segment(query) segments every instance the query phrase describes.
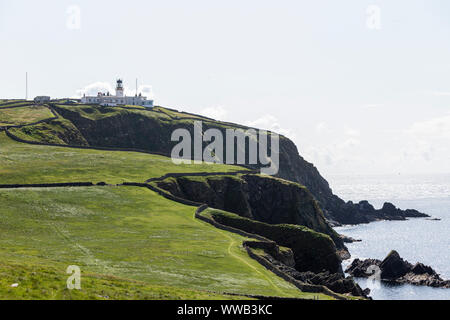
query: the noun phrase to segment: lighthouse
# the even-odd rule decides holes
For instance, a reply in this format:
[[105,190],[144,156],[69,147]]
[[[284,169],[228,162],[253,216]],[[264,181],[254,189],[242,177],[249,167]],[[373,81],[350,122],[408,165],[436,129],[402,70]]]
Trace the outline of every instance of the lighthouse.
[[118,79],[116,83],[116,95],[112,95],[108,92],[106,93],[98,92],[97,96],[88,96],[84,95],[81,99],[81,103],[86,104],[98,104],[104,106],[117,106],[121,105],[142,106],[148,108],[153,108],[154,102],[152,99],[147,100],[147,98],[140,93],[133,96],[126,96],[124,93],[123,79]]
[[116,97],[124,97],[123,81],[120,79],[117,80],[116,93]]

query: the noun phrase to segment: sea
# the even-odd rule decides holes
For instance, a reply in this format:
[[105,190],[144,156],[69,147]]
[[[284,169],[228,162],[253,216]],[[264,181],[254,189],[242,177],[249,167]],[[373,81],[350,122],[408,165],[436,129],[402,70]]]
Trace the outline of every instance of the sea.
[[[384,202],[390,202],[402,209],[416,209],[441,220],[437,221],[421,218],[412,218],[406,221],[382,221],[353,226],[345,226],[334,228],[340,233],[363,241],[346,244],[353,258],[342,263],[344,268],[350,264],[353,259],[357,258],[364,259],[369,258],[384,259],[391,250],[396,250],[405,259],[412,263],[421,262],[430,266],[446,280],[450,279],[450,174],[436,174],[434,175],[333,175],[327,177],[333,192],[344,200],[358,202],[362,200],[367,200],[376,208],[381,208]],[[450,300],[450,289],[433,288],[422,286],[406,285],[394,285],[368,279],[355,279],[362,288],[371,288],[370,296],[375,300]]]

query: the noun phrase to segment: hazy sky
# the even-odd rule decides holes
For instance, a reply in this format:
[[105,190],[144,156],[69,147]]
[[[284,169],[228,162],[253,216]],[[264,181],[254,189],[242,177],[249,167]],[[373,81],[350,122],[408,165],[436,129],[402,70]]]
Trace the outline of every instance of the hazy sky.
[[304,157],[315,164],[324,175],[344,173],[382,173],[393,174],[450,172],[450,0],[392,0],[240,1],[110,1],[44,1],[0,0],[0,98],[23,98],[25,71],[29,72],[30,96],[47,94],[56,97],[75,96],[84,90],[95,91],[101,87],[112,86],[116,77],[122,77],[131,91],[137,78],[148,94],[148,84],[152,86],[156,104],[196,113],[201,113],[221,119],[273,129],[293,139]]

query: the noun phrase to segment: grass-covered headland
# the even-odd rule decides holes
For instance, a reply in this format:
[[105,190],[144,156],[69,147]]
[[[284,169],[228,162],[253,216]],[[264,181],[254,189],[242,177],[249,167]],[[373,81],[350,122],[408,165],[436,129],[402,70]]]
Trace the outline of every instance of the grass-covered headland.
[[[143,128],[164,123],[188,125],[196,119],[212,120],[198,116],[159,107],[151,111],[133,106],[111,108],[77,105],[49,105],[35,106],[29,102],[1,100],[0,108],[0,299],[251,299],[263,296],[310,299],[332,299],[328,294],[303,292],[250,257],[243,243],[254,239],[218,228],[195,217],[197,207],[183,204],[145,186],[147,180],[173,174],[220,173],[224,177],[241,181],[237,174],[247,170],[240,166],[208,164],[175,165],[169,157],[149,152],[158,137],[145,142],[145,134],[136,141],[109,133],[116,129],[107,126],[126,126],[130,118]],[[225,211],[210,209],[203,213],[224,224],[237,227],[250,233],[257,233],[275,241],[281,241],[280,233],[292,233],[292,241],[279,244],[305,253],[304,259],[321,259],[320,255],[306,256],[308,245],[334,246],[329,236],[304,227],[288,225],[276,226],[251,220]],[[82,272],[81,290],[68,290],[66,283],[68,276],[66,270],[69,265],[79,266]],[[31,187],[37,184],[76,183],[89,182],[92,186],[62,187]],[[103,137],[98,134],[102,126],[106,126]],[[130,151],[144,147],[146,152]],[[112,147],[108,150],[102,150],[95,147]],[[158,151],[168,147],[161,140],[162,147]],[[133,182],[136,186],[122,184]]]

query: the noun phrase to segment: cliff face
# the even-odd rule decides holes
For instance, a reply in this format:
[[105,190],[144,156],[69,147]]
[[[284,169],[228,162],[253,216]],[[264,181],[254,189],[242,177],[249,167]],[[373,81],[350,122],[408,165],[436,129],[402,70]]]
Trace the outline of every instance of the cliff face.
[[[177,113],[178,116],[173,116],[169,112],[155,111],[122,110],[118,113],[118,108],[99,107],[63,107],[53,106],[56,111],[65,118],[70,120],[80,132],[86,141],[92,146],[133,148],[142,149],[170,155],[172,149],[177,143],[171,141],[171,134],[176,129],[185,128],[193,135],[193,120],[203,120],[203,130],[213,128],[225,132],[226,128],[247,128],[240,125],[220,122],[198,116]],[[305,185],[317,200],[324,213],[326,218],[339,224],[351,224],[366,223],[381,219],[404,219],[408,217],[415,217],[428,216],[412,210],[402,211],[397,209],[393,210],[389,204],[381,210],[376,210],[365,202],[357,204],[346,202],[334,195],[328,183],[320,174],[316,167],[299,155],[297,148],[291,140],[280,136],[280,168],[278,177]],[[89,115],[94,112],[94,108],[97,114],[95,120]],[[260,168],[256,164],[253,168]]]

